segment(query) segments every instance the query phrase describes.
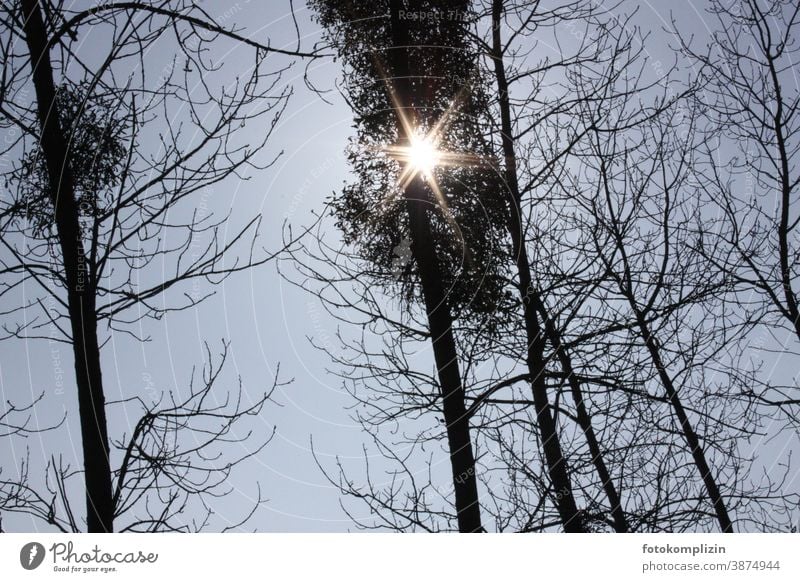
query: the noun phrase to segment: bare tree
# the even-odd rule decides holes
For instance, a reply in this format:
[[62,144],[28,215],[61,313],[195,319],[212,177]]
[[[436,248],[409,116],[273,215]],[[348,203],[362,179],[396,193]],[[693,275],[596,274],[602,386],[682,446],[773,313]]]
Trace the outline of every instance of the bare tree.
[[[629,530],[619,495],[612,480],[583,399],[582,389],[573,369],[570,357],[550,316],[540,289],[541,282],[533,280],[531,264],[526,246],[523,206],[523,197],[572,145],[586,133],[586,128],[576,128],[562,152],[553,152],[528,185],[521,186],[516,152],[518,137],[522,138],[527,132],[523,127],[526,121],[512,110],[512,83],[528,82],[535,87],[548,70],[591,65],[608,66],[609,76],[586,88],[586,97],[602,96],[605,86],[614,80],[616,59],[631,58],[624,52],[626,39],[620,36],[613,40],[609,30],[594,16],[593,7],[576,2],[553,8],[542,7],[539,2],[524,6],[500,0],[493,0],[489,9],[491,17],[491,40],[487,42],[478,39],[490,57],[496,85],[500,125],[497,131],[504,159],[504,181],[508,191],[510,210],[508,227],[512,239],[517,272],[517,284],[521,299],[526,334],[528,379],[532,386],[545,457],[554,489],[558,492],[556,501],[566,531],[582,531],[585,526],[575,500],[557,428],[553,416],[547,388],[547,358],[545,354],[545,341],[550,342],[571,390],[579,423],[589,446],[594,464],[608,499],[616,530],[622,532]],[[509,38],[526,38],[531,31],[557,27],[576,22],[595,29],[595,36],[585,35],[570,54],[562,53],[552,60],[543,56],[534,64],[515,62],[513,42],[504,40],[504,26],[511,26]],[[572,95],[532,108],[530,99],[523,101],[523,108],[534,109],[539,120],[565,113],[576,106]],[[612,50],[608,51],[608,42],[614,40]],[[511,24],[512,18],[519,21],[515,27]],[[587,120],[587,127],[591,127],[593,120]]]
[[778,315],[800,339],[800,313],[796,288],[799,265],[794,233],[798,223],[796,201],[800,178],[796,165],[800,148],[800,123],[797,116],[800,105],[800,90],[794,77],[794,67],[800,51],[796,35],[800,27],[800,7],[794,2],[783,0],[747,0],[730,4],[712,0],[709,10],[717,25],[710,42],[703,51],[685,40],[682,50],[699,68],[703,90],[697,93],[698,102],[706,112],[708,137],[705,150],[707,159],[705,188],[710,202],[720,214],[707,227],[707,236],[719,238],[728,251],[708,258],[734,277],[745,301],[744,293],[755,291],[767,309],[767,316]]
[[[54,301],[55,309],[48,309],[40,297],[22,306],[28,316],[32,309],[41,309],[41,316],[5,326],[8,337],[37,338],[43,326],[53,326],[74,351],[89,531],[112,531],[116,509],[101,365],[102,332],[130,331],[130,324],[144,318],[159,319],[169,311],[193,308],[212,292],[189,287],[195,280],[212,286],[233,273],[265,263],[275,255],[258,246],[259,215],[223,239],[221,229],[226,219],[192,209],[192,197],[233,177],[243,178],[245,170],[269,166],[261,153],[291,91],[279,84],[286,63],[266,73],[264,61],[271,54],[314,57],[306,52],[277,50],[219,26],[201,9],[188,2],[125,2],[100,4],[87,10],[73,10],[60,3],[25,0],[2,7],[3,72],[0,107],[1,127],[17,129],[19,137],[2,152],[21,160],[5,177],[14,187],[2,210],[3,280],[0,295],[11,298],[22,284],[32,284]],[[245,46],[254,59],[245,76],[226,80],[228,86],[216,89],[218,66],[208,51],[225,41]],[[148,61],[153,48],[166,41],[174,42],[175,57],[160,70]],[[253,145],[237,138],[237,130],[249,122],[263,124],[262,137]],[[108,39],[104,44],[92,42],[92,55],[81,49],[81,35],[91,32]],[[183,286],[183,298],[172,303],[163,300],[165,291]],[[166,276],[156,278],[151,266],[160,264]]]
[[[681,52],[698,68],[703,88],[695,97],[704,114],[703,141],[702,177],[698,181],[710,210],[698,246],[712,268],[728,274],[736,285],[730,299],[742,323],[752,322],[751,332],[741,334],[745,346],[742,356],[755,367],[767,366],[774,357],[774,349],[782,350],[785,358],[793,358],[800,333],[800,312],[798,306],[797,196],[800,179],[796,166],[800,149],[800,127],[797,117],[800,95],[793,69],[800,50],[796,36],[800,26],[800,14],[796,3],[778,0],[746,0],[733,4],[711,1],[709,10],[714,26],[711,40],[706,47],[681,37]],[[800,417],[796,374],[773,373],[766,377],[756,374],[742,393],[771,414],[776,412],[795,428]]]

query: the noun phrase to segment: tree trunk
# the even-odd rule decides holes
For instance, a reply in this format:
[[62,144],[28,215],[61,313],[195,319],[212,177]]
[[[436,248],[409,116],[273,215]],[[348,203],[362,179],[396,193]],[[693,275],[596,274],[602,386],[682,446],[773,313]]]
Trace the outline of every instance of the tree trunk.
[[592,425],[591,418],[586,407],[580,382],[575,374],[570,356],[563,346],[561,339],[561,334],[550,318],[546,308],[538,293],[533,293],[531,298],[544,323],[547,336],[552,345],[561,365],[562,370],[570,386],[572,397],[575,404],[578,423],[585,435],[594,466],[610,505],[610,512],[613,518],[615,531],[619,533],[627,533],[629,528],[625,514],[623,510],[620,496],[608,470],[599,442]]
[[722,533],[733,533],[734,529],[721,493],[707,461],[704,451],[697,434],[694,430],[681,401],[677,390],[663,362],[657,341],[652,333],[642,312],[633,305],[633,299],[629,297],[629,301],[634,309],[640,331],[645,344],[650,354],[670,403],[675,413],[697,469],[704,484],[715,511]]
[[94,274],[90,271],[84,248],[75,193],[74,179],[68,156],[67,140],[60,125],[56,100],[56,90],[47,42],[47,35],[38,0],[22,0],[25,38],[29,51],[42,134],[40,144],[47,167],[49,179],[49,192],[54,208],[55,222],[67,285],[68,303],[75,367],[84,462],[88,532],[112,532],[114,512],[104,395],[102,383],[95,303],[95,287]]
[[569,532],[584,532],[583,521],[575,500],[555,421],[550,407],[545,374],[544,340],[532,298],[536,293],[532,280],[529,262],[523,236],[521,221],[521,209],[508,96],[508,88],[502,56],[500,31],[503,0],[493,0],[493,58],[500,102],[502,133],[502,144],[505,161],[506,183],[512,198],[509,216],[509,226],[518,275],[518,287],[522,300],[527,342],[526,361],[530,375],[534,404],[541,435],[543,449],[549,476],[555,491],[555,502],[565,530]]
[[474,457],[469,428],[469,418],[466,412],[465,393],[461,379],[455,342],[452,328],[453,320],[445,292],[442,285],[438,258],[432,245],[430,222],[427,208],[433,208],[428,189],[418,176],[406,189],[406,196],[411,234],[411,247],[412,255],[418,267],[441,390],[444,420],[446,425],[459,527],[460,532],[478,532],[482,530]]
[[[407,187],[405,193],[410,226],[412,255],[418,268],[440,386],[448,441],[459,531],[468,533],[484,531],[482,527],[474,457],[469,428],[469,419],[466,413],[465,394],[458,363],[458,357],[452,328],[453,320],[446,294],[441,281],[441,267],[435,251],[428,212],[436,207],[429,189],[419,175]],[[407,107],[414,103],[413,94],[408,80],[412,74],[407,50],[390,50],[391,69],[396,79],[394,88],[399,102]],[[398,17],[403,4],[398,0],[392,0],[390,7],[393,47],[406,47],[410,44],[405,21]],[[403,123],[398,121],[400,143],[407,143],[410,136],[405,135]]]

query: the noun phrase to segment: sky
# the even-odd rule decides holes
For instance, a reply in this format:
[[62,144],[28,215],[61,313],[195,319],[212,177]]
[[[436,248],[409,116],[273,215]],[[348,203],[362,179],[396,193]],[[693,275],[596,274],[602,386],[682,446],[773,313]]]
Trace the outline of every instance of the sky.
[[[217,288],[217,294],[194,310],[169,314],[162,321],[146,323],[142,331],[152,339],[144,345],[117,333],[103,351],[103,368],[108,400],[139,394],[146,399],[165,391],[185,392],[193,366],[203,366],[205,342],[216,352],[223,338],[230,341],[230,356],[222,384],[234,388],[239,377],[246,394],[254,398],[270,386],[279,368],[279,379],[292,381],[278,389],[259,417],[247,426],[262,435],[275,428],[275,437],[266,448],[236,471],[229,482],[234,491],[214,506],[216,524],[222,527],[240,520],[244,508],[256,498],[256,480],[266,500],[243,529],[273,532],[328,532],[353,530],[354,526],[340,506],[340,493],[327,482],[312,454],[311,442],[320,465],[334,471],[337,456],[357,472],[363,461],[364,434],[348,415],[352,400],[331,372],[329,358],[311,345],[308,338],[335,343],[337,323],[326,314],[317,297],[300,291],[279,274],[277,263],[232,276]],[[264,213],[263,242],[268,249],[279,247],[285,223],[297,229],[311,223],[326,199],[346,181],[349,172],[343,151],[351,134],[352,114],[334,86],[342,74],[338,63],[326,58],[313,62],[307,72],[317,88],[326,91],[327,102],[304,84],[304,64],[297,61],[282,79],[294,91],[267,147],[269,155],[282,153],[273,166],[241,182],[230,181],[201,200],[211,208],[231,209],[233,224],[258,211]],[[80,458],[71,354],[67,346],[40,341],[5,341],[0,350],[0,391],[3,401],[23,402],[44,391],[45,396],[37,410],[37,421],[43,426],[67,413],[67,423],[57,430],[0,446],[0,465],[6,475],[14,471],[30,446],[31,472],[42,469],[41,459],[58,452],[76,464]],[[269,38],[273,46],[292,49],[296,43],[288,2],[277,0],[266,2],[205,0],[201,5],[223,25],[243,27],[244,33],[260,40]],[[660,29],[669,25],[669,9],[687,33],[706,35],[703,1],[641,2],[625,1],[619,12],[640,5],[634,22],[653,33],[646,48],[655,60],[669,61],[668,38]],[[307,48],[321,40],[321,32],[303,3],[294,1],[302,45]],[[43,530],[47,527],[26,517],[6,515],[2,526],[9,531]],[[119,435],[136,419],[128,412],[110,412],[110,432]],[[242,63],[234,52],[221,60],[224,67],[232,71]],[[290,262],[283,261],[279,267],[289,279],[297,274]],[[362,518],[366,507],[349,503],[349,510]],[[446,468],[447,459],[442,453],[436,463]]]

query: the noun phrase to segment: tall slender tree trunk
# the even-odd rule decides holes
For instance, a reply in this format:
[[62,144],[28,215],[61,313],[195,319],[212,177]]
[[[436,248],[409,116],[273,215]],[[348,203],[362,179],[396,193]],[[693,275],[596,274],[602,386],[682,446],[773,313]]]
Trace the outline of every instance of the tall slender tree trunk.
[[21,0],[26,43],[29,51],[42,134],[40,144],[47,167],[49,179],[49,192],[54,208],[55,222],[67,285],[68,303],[75,367],[84,462],[88,532],[112,532],[114,511],[105,407],[97,329],[95,284],[94,275],[90,270],[84,248],[75,193],[75,183],[68,155],[67,141],[60,123],[56,100],[56,90],[47,42],[47,35],[38,0]]
[[456,348],[452,327],[453,319],[441,279],[439,262],[431,242],[429,209],[434,208],[428,189],[418,176],[406,190],[411,236],[411,249],[413,257],[418,267],[441,390],[444,420],[446,425],[459,527],[460,532],[481,532],[482,528],[474,457],[469,428],[469,418],[466,412],[465,393],[460,373]]
[[615,531],[619,533],[625,533],[629,531],[629,526],[622,505],[621,498],[614,483],[606,464],[600,444],[593,427],[590,415],[587,410],[580,381],[575,373],[570,355],[562,344],[560,332],[553,322],[541,298],[538,293],[533,293],[531,298],[542,318],[547,336],[552,345],[568,383],[576,409],[576,418],[585,436],[596,472],[599,478],[609,503]]
[[638,326],[641,334],[671,405],[679,422],[680,427],[711,502],[713,505],[722,533],[733,533],[734,529],[718,485],[706,458],[704,450],[683,406],[676,387],[663,361],[657,339],[652,332],[643,313],[634,303],[633,298],[629,296],[628,299],[634,310]]
[[[447,433],[459,532],[482,532],[482,527],[474,456],[465,401],[465,392],[458,364],[458,357],[453,331],[453,317],[442,282],[440,262],[434,248],[429,212],[437,207],[432,198],[430,189],[418,175],[407,187],[405,193],[411,236],[411,252],[418,268],[441,391],[444,420]],[[393,49],[389,57],[397,101],[408,108],[415,103],[413,90],[410,79],[413,74],[408,55],[409,37],[405,21],[398,16],[403,8],[401,0],[392,0],[390,5]],[[408,144],[410,136],[406,135],[403,123],[398,121],[400,143]],[[424,72],[416,72],[418,77],[424,76]]]
[[542,445],[549,476],[555,491],[554,499],[566,532],[585,532],[582,518],[576,503],[557,429],[550,405],[545,373],[544,339],[533,300],[536,295],[536,290],[532,282],[530,267],[521,224],[521,205],[513,140],[507,82],[502,55],[502,45],[500,31],[503,4],[502,0],[493,0],[492,20],[493,28],[493,57],[501,112],[502,145],[505,161],[506,184],[510,191],[512,200],[509,216],[509,226],[518,275],[518,286],[522,301],[527,342],[526,361],[530,375],[534,404],[542,440]]

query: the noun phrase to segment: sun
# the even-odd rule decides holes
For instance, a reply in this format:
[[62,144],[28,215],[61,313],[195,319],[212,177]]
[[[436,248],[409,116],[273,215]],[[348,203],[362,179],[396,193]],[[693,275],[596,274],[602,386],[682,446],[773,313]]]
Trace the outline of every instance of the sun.
[[447,164],[447,153],[438,149],[438,136],[433,133],[424,133],[418,130],[410,132],[407,145],[391,145],[380,148],[383,152],[403,165],[399,183],[402,189],[416,176],[421,176],[430,182],[434,180],[434,171],[436,167]]
[[411,138],[407,153],[408,157],[408,162],[414,170],[422,174],[427,177],[431,176],[435,168],[439,163],[440,159],[440,155],[432,139],[427,136],[416,136]]

